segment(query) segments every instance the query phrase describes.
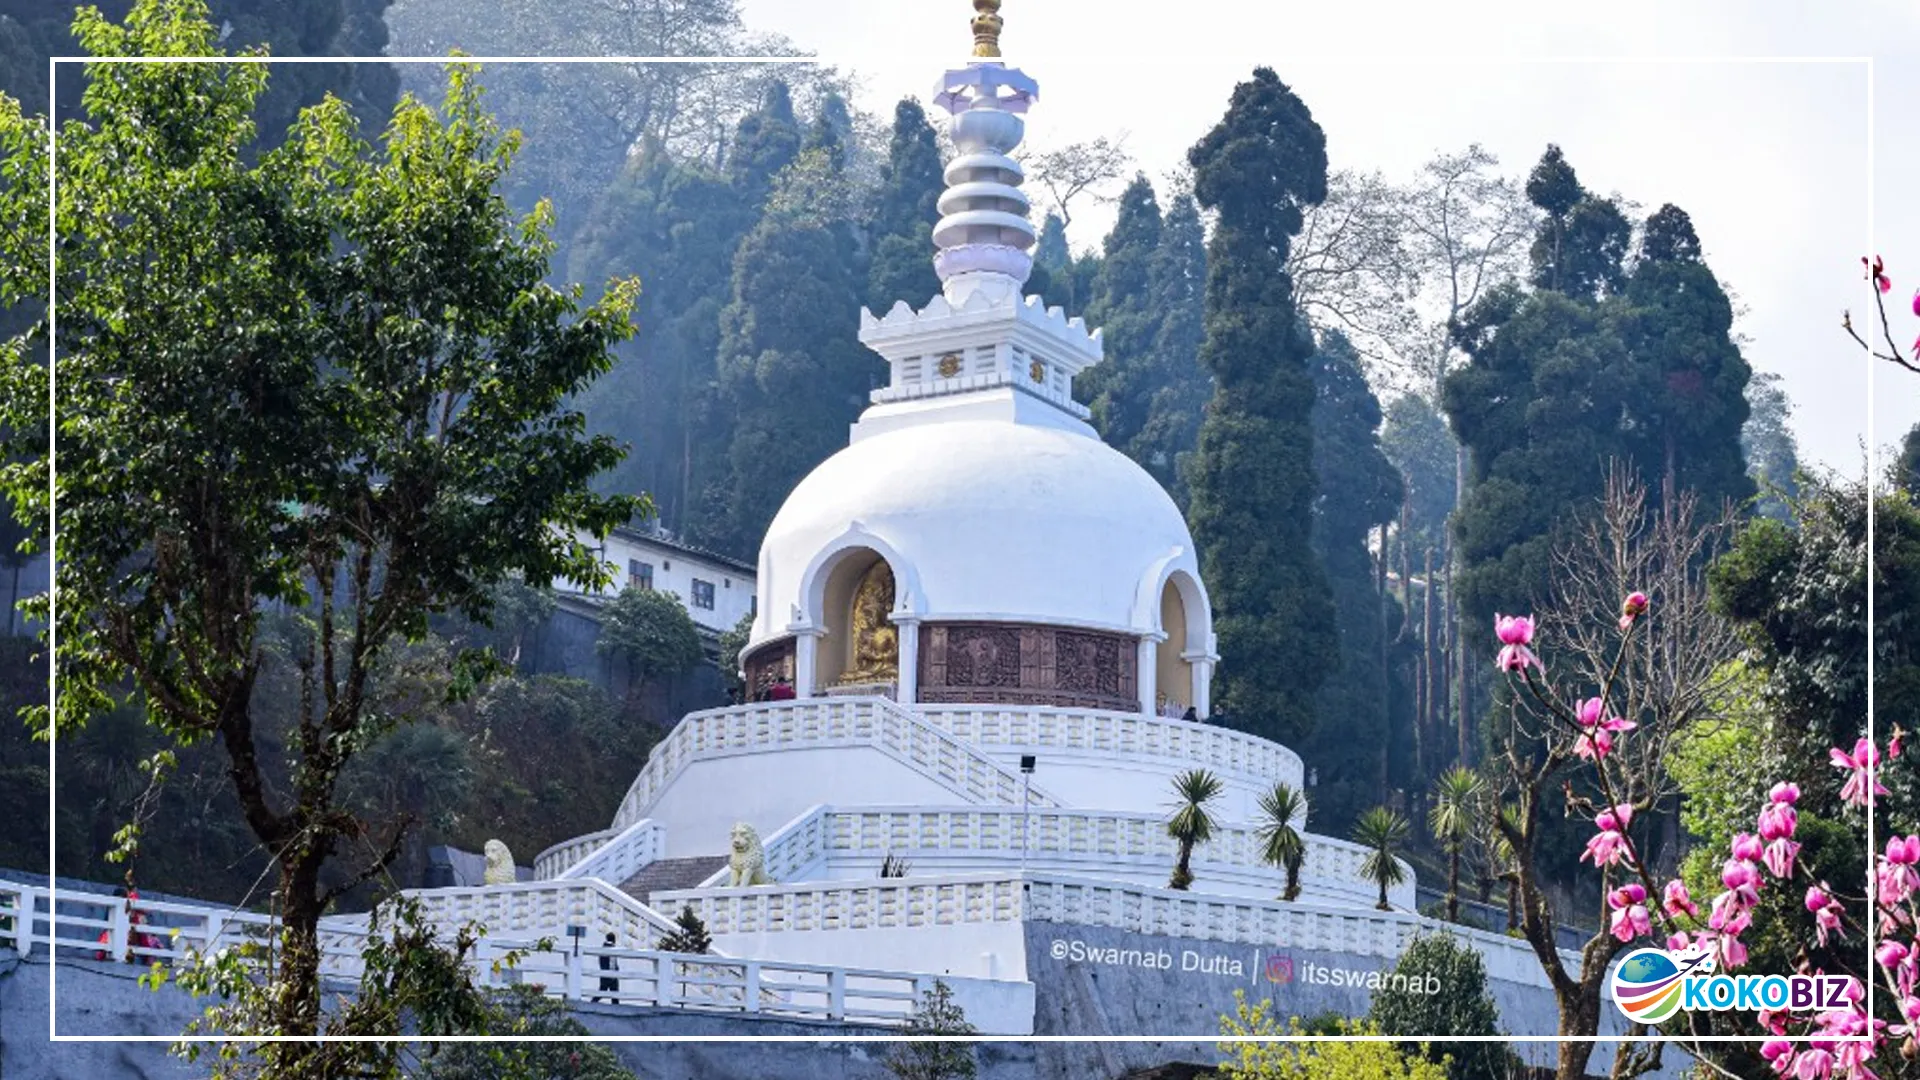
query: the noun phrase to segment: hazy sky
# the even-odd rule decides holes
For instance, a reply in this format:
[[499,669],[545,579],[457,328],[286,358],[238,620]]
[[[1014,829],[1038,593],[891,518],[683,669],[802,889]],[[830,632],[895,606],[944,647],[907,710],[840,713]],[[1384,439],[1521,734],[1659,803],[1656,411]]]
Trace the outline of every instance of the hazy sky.
[[[1624,195],[1648,212],[1669,201],[1690,213],[1714,270],[1749,309],[1740,324],[1755,368],[1782,374],[1791,399],[1803,458],[1857,474],[1871,416],[1873,443],[1887,445],[1920,419],[1920,376],[1868,362],[1838,326],[1841,309],[1871,303],[1857,260],[1871,246],[1886,256],[1894,282],[1896,340],[1909,345],[1920,326],[1908,307],[1920,277],[1920,149],[1912,110],[1920,107],[1920,8],[1884,0],[1818,4],[1767,0],[1565,5],[1500,0],[1463,3],[1251,3],[1238,0],[1005,0],[1005,58],[1039,80],[1041,96],[1029,118],[1029,146],[1123,132],[1139,166],[1158,181],[1222,114],[1232,88],[1257,65],[1271,66],[1305,100],[1326,133],[1331,164],[1406,177],[1435,152],[1481,142],[1514,174],[1525,174],[1549,141],[1559,143],[1589,190]],[[748,25],[777,32],[862,77],[862,106],[887,115],[902,94],[925,98],[941,70],[966,60],[968,0],[743,0]],[[1112,212],[1076,206],[1075,246],[1098,243]],[[1865,62],[1795,62],[1790,57],[1871,57],[1872,78]],[[1876,221],[1869,226],[1869,196],[1877,183]]]

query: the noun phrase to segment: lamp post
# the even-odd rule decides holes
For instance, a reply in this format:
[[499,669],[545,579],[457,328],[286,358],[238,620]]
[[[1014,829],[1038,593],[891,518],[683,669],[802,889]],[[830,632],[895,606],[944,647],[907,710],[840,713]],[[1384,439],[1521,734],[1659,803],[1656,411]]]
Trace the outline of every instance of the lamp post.
[[1031,775],[1036,768],[1037,759],[1035,755],[1023,755],[1020,759],[1020,767],[1023,777],[1021,864],[1023,876],[1027,866]]

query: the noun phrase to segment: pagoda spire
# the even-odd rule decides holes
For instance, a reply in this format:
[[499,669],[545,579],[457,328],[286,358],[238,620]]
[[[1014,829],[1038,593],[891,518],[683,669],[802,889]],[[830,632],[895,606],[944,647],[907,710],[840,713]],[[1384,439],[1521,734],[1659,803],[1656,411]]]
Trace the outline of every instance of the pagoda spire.
[[999,59],[1000,0],[973,0],[974,63],[945,73],[935,88],[934,102],[950,114],[949,133],[958,153],[944,171],[947,187],[937,204],[941,217],[934,226],[935,268],[947,301],[960,305],[977,292],[992,300],[1017,299],[1031,271],[1036,230],[1027,217],[1030,201],[1018,188],[1024,179],[1023,167],[1010,155],[1025,135],[1022,115],[1039,94],[1036,82],[1018,69],[1005,66]]
[[976,13],[971,22],[974,41],[973,56],[983,58],[997,58],[1001,56],[998,45],[998,38],[1004,20],[997,14],[1002,0],[972,0]]

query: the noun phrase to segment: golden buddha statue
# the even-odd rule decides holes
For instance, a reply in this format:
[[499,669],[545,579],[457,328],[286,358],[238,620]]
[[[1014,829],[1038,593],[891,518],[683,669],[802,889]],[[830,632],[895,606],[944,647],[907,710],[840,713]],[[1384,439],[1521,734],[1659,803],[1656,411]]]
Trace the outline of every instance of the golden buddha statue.
[[894,578],[889,564],[883,559],[877,561],[866,573],[855,590],[850,613],[851,655],[849,669],[838,682],[846,684],[894,683],[898,676],[898,632],[889,619],[894,602]]

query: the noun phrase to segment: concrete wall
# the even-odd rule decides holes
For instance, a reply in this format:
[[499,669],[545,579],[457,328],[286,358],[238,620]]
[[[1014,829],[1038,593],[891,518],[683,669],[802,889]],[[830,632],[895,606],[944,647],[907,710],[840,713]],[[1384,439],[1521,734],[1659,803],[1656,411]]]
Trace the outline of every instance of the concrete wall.
[[[714,946],[727,955],[880,970],[902,970],[903,958],[910,957],[913,970],[964,978],[999,980],[1025,980],[1028,948],[1019,922],[966,922],[935,929],[924,926],[834,930],[791,930],[713,935]],[[678,910],[665,903],[662,910]]]
[[[1219,1034],[1221,1016],[1235,1013],[1235,990],[1244,991],[1250,1004],[1271,998],[1276,1016],[1309,1019],[1329,1012],[1352,1017],[1365,1016],[1373,994],[1362,986],[1336,985],[1352,973],[1389,972],[1394,964],[1379,958],[1277,945],[1264,947],[1131,932],[1107,927],[1027,922],[1028,976],[1036,989],[1036,1035],[1157,1035],[1205,1038]],[[1549,990],[1489,979],[1504,1033],[1534,1036],[1555,1034],[1558,1014]],[[1117,1066],[1146,1067],[1165,1045],[1136,1056],[1130,1044],[1063,1044],[1073,1056],[1068,1065],[1097,1073]],[[1550,1066],[1557,1052],[1553,1043],[1513,1043],[1514,1050],[1531,1063]],[[1589,1072],[1604,1076],[1611,1067],[1612,1047],[1602,1043],[1589,1066]],[[1672,1052],[1658,1077],[1678,1077],[1686,1055]],[[1608,1006],[1603,1014],[1602,1033],[1623,1031],[1625,1023]]]

